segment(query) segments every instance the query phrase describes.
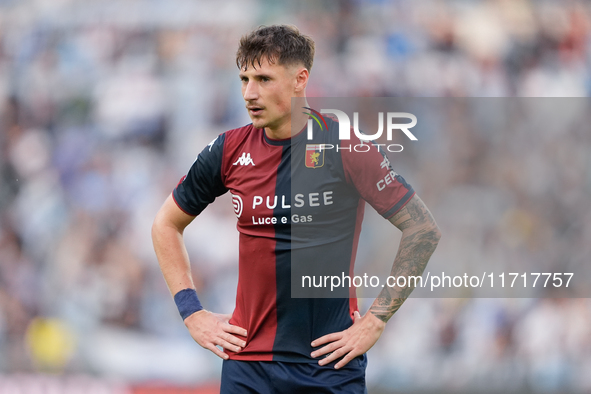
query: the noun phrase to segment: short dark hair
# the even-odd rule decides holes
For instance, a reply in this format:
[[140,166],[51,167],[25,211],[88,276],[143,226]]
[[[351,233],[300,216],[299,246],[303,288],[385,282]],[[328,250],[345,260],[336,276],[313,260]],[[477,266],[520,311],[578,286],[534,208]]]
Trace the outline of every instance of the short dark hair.
[[308,36],[301,34],[295,26],[285,25],[275,25],[271,26],[262,26],[246,35],[242,36],[236,55],[236,63],[239,69],[245,70],[250,66],[256,68],[255,61],[260,66],[263,59],[267,59],[271,63],[277,62],[281,65],[291,65],[300,63],[310,71],[312,67],[315,50],[315,45],[313,40]]

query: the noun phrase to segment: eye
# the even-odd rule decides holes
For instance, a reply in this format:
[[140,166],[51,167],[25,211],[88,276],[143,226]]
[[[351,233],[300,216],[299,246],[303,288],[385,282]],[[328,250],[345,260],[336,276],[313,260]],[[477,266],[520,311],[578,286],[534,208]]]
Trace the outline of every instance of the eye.
[[248,78],[244,76],[243,76],[239,78],[241,79],[240,80],[244,83],[248,82]]
[[270,80],[270,78],[266,77],[261,77],[261,82],[269,82]]

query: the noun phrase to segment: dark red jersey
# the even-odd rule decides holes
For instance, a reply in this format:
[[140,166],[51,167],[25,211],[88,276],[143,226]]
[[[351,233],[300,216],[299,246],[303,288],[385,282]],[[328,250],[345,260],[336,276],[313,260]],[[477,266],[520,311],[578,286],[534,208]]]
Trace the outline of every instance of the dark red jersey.
[[187,175],[172,193],[176,203],[186,214],[197,215],[220,194],[230,191],[239,233],[239,276],[236,304],[230,323],[244,328],[248,331],[247,346],[237,353],[227,351],[231,359],[241,360],[311,362],[311,341],[326,334],[344,330],[352,324],[358,301],[348,288],[332,297],[302,285],[302,276],[311,273],[344,273],[352,276],[358,241],[366,201],[386,218],[390,218],[410,200],[414,192],[401,176],[393,171],[386,157],[371,143],[363,144],[355,137],[347,141],[338,141],[338,123],[327,118],[328,130],[317,130],[309,141],[305,131],[288,140],[270,140],[263,130],[249,125],[222,133],[200,153]]

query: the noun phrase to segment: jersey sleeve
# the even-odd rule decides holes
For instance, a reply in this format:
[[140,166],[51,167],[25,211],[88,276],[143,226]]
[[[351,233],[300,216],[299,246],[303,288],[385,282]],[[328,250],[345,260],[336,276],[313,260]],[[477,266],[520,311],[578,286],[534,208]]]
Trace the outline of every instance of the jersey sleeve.
[[[412,198],[415,193],[411,185],[406,182],[404,178],[395,172],[391,166],[390,161],[378,145],[368,142],[361,143],[358,139],[357,143],[366,146],[362,148],[357,144],[356,149],[342,150],[342,160],[347,182],[353,184],[360,196],[372,206],[379,214],[388,219],[393,216]],[[352,147],[355,142],[352,141]]]
[[223,152],[225,140],[225,134],[221,134],[213,141],[205,147],[194,162],[186,176],[183,177],[177,186],[173,191],[173,196],[174,200],[181,210],[190,215],[195,216],[199,214],[217,197],[223,194],[228,190],[225,186],[222,177],[222,166]]

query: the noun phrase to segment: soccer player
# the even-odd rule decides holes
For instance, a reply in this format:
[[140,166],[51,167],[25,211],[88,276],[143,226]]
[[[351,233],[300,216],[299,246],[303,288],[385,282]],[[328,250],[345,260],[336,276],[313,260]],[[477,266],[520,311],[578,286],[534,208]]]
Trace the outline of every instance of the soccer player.
[[[334,267],[346,274],[352,274],[365,200],[403,233],[391,273],[395,276],[420,276],[439,240],[440,232],[428,209],[402,177],[393,171],[386,157],[373,144],[370,152],[358,153],[349,148],[360,140],[338,141],[338,123],[330,118],[323,119],[326,130],[314,129],[313,141],[305,140],[309,115],[292,109],[292,97],[296,100],[295,108],[308,107],[305,93],[314,55],[314,41],[291,26],[260,27],[241,38],[236,58],[245,106],[253,123],[223,133],[206,146],[157,214],[152,229],[153,243],[162,272],[188,330],[197,343],[223,359],[221,393],[365,393],[366,352],[376,343],[388,321],[412,291],[413,287],[398,288],[385,286],[366,314],[360,315],[354,293],[340,298],[315,297],[303,298],[292,297],[293,273],[302,267]],[[183,231],[216,197],[231,191],[239,234],[239,277],[235,311],[230,315],[222,315],[203,309],[194,289],[188,256],[183,240]],[[340,144],[342,149],[319,149],[319,147]]]

